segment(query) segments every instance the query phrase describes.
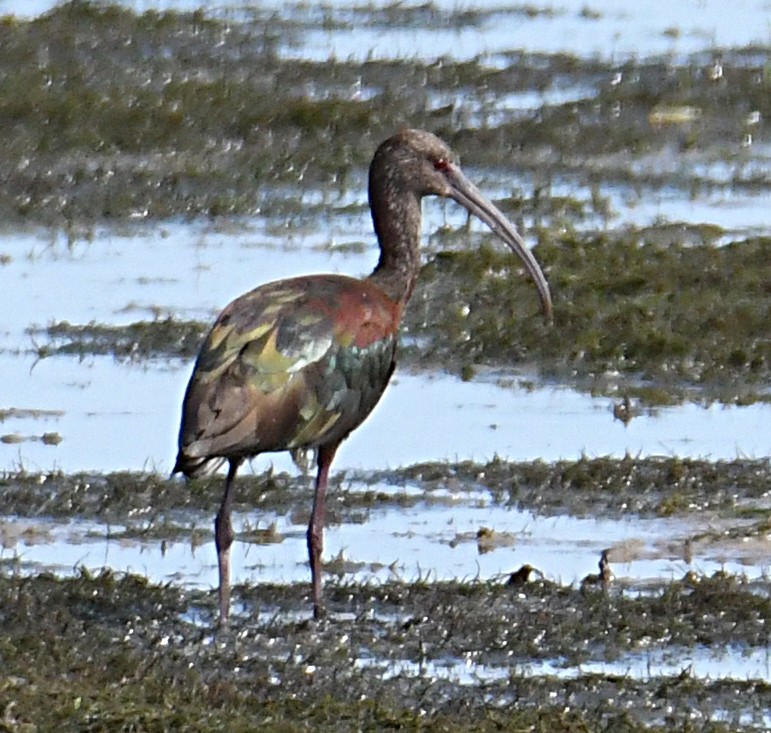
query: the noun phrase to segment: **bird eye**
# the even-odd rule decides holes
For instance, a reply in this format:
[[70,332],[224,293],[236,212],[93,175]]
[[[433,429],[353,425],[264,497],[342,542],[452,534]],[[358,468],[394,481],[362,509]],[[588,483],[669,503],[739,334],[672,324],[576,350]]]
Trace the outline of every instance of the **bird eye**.
[[443,159],[438,159],[434,161],[434,166],[435,170],[440,171],[445,171],[450,167],[450,163],[447,159],[441,158]]

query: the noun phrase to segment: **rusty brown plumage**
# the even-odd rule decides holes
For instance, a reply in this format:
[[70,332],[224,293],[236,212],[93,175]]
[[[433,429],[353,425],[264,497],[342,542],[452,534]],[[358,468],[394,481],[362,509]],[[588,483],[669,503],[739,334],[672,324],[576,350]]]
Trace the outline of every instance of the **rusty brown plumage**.
[[547,282],[529,250],[506,218],[463,176],[448,147],[428,132],[405,130],[382,143],[375,154],[370,170],[369,198],[375,230],[380,246],[380,259],[373,273],[365,280],[337,275],[305,276],[269,283],[240,296],[221,312],[202,345],[184,400],[175,471],[192,478],[214,470],[227,460],[229,464],[223,499],[214,524],[219,567],[219,621],[226,624],[229,610],[229,552],[234,536],[230,518],[236,472],[244,459],[265,452],[313,448],[317,451],[318,471],[308,537],[314,616],[322,616],[321,557],[323,542],[324,502],[329,470],[339,444],[370,414],[384,392],[394,368],[397,334],[404,306],[413,291],[420,265],[421,198],[431,194],[454,199],[483,221],[511,247],[535,281],[547,317],[551,318],[551,302]]

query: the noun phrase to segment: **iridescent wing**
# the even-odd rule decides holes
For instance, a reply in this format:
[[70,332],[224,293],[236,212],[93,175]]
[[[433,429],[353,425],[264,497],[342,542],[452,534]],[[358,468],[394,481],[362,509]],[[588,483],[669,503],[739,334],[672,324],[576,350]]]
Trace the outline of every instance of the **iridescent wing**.
[[220,315],[208,335],[200,353],[185,396],[176,469],[192,475],[203,472],[205,464],[213,457],[231,458],[253,455],[261,452],[312,447],[341,440],[367,417],[381,396],[392,373],[400,308],[371,283],[341,276],[314,276],[281,281],[258,288],[232,302]]

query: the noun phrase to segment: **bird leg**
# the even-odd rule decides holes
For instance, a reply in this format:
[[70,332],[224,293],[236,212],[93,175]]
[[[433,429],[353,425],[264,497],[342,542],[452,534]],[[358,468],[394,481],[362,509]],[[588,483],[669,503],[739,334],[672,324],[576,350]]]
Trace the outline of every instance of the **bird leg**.
[[325,497],[327,486],[329,470],[339,444],[319,446],[317,455],[318,471],[315,486],[315,491],[312,511],[307,533],[307,540],[312,580],[312,595],[315,620],[323,617],[325,613],[322,600],[322,574],[321,557],[323,549],[324,518],[325,512]]
[[218,598],[219,604],[219,627],[227,626],[228,621],[230,602],[230,550],[234,537],[231,520],[231,512],[233,497],[233,481],[241,462],[241,459],[230,459],[222,502],[215,519],[215,544],[217,552],[219,576]]

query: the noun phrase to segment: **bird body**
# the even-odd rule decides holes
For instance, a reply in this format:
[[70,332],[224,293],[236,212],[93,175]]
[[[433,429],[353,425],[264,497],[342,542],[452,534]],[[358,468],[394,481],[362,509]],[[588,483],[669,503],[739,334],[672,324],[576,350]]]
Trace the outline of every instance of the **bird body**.
[[550,320],[552,307],[548,284],[538,264],[511,223],[462,173],[450,149],[437,137],[421,130],[403,130],[380,144],[370,165],[369,198],[375,232],[380,246],[380,258],[373,272],[365,280],[333,274],[298,277],[269,283],[240,296],[222,311],[203,343],[184,398],[178,456],[173,470],[191,477],[203,475],[229,462],[223,498],[214,523],[219,570],[219,623],[227,624],[230,595],[229,553],[234,537],[231,521],[235,474],[244,459],[266,452],[315,448],[318,470],[307,536],[315,618],[323,614],[321,580],[325,497],[330,467],[340,443],[370,414],[382,396],[394,370],[398,333],[403,310],[413,291],[420,268],[421,199],[430,194],[454,199],[489,226],[517,255],[536,284],[545,313]]
[[204,341],[185,397],[178,459],[174,470],[193,477],[209,473],[227,459],[239,459],[265,452],[316,448],[321,444],[341,441],[367,417],[379,400],[394,369],[398,325],[401,317],[401,305],[392,301],[372,282],[339,275],[312,275],[269,283],[241,296],[223,310]]

